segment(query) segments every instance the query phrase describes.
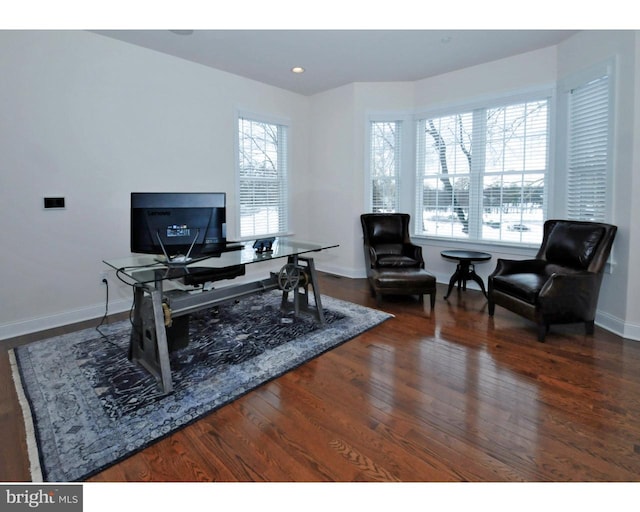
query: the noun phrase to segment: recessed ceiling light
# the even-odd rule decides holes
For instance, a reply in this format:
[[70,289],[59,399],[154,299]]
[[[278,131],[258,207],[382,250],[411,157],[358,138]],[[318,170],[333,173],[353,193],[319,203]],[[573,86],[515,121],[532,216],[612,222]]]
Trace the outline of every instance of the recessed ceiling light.
[[305,72],[305,69],[302,67],[300,66],[296,66],[291,69],[291,70],[293,73],[300,74]]

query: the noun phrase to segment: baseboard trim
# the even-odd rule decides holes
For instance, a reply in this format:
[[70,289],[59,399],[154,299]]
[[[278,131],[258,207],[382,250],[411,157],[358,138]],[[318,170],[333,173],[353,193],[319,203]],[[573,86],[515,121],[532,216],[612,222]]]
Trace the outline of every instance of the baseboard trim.
[[[104,304],[97,304],[88,307],[46,316],[0,325],[0,341],[74,324],[100,318],[104,315]],[[598,311],[596,315],[596,325],[626,339],[640,342],[640,325],[628,323],[617,317],[605,312]],[[331,265],[323,265],[318,270],[327,273],[354,279],[366,278],[364,271]],[[131,301],[124,299],[109,303],[109,314],[115,314],[127,311],[131,308]],[[437,283],[448,284],[449,276],[436,275]],[[479,290],[475,282],[467,282],[467,288]]]
[[[16,322],[0,325],[0,341],[69,325],[103,317],[105,309],[104,303],[74,310]],[[120,313],[131,309],[131,300],[122,300],[109,303],[109,314]]]
[[329,265],[322,263],[316,262],[316,266],[317,270],[323,272],[339,276],[344,277],[355,279],[359,279],[366,278],[366,274],[364,269],[355,269],[347,267],[343,267],[334,265]]
[[623,320],[608,313],[597,311],[595,321],[596,325],[624,338],[635,341],[640,341],[640,325],[637,325],[629,323],[625,323]]

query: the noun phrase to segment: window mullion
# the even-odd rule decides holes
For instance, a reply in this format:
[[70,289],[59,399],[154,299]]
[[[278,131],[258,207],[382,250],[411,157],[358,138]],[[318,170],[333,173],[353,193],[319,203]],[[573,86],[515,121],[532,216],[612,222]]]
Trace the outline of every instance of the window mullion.
[[415,143],[416,147],[415,156],[415,204],[414,209],[415,213],[413,225],[416,234],[420,234],[425,231],[424,220],[424,179],[425,159],[426,151],[425,147],[426,143],[424,135],[425,131],[425,119],[418,119],[415,124]]
[[473,127],[471,147],[470,191],[469,194],[469,236],[473,239],[482,239],[482,218],[483,178],[485,165],[486,145],[486,134],[487,126],[485,109],[478,109],[473,112]]

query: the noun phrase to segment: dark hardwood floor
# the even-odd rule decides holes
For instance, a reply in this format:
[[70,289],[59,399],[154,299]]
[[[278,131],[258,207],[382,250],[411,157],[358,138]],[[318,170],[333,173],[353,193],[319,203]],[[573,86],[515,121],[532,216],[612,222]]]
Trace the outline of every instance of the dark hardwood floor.
[[[602,481],[640,481],[640,342],[625,340],[597,327],[594,337],[584,335],[582,326],[553,326],[545,344],[537,342],[534,325],[499,307],[493,320],[488,317],[486,300],[478,291],[455,292],[444,302],[445,287],[439,285],[435,311],[411,298],[390,298],[381,307],[396,317],[249,394],[91,478],[95,482],[134,481]],[[11,381],[7,351],[0,351],[0,481],[20,481],[29,479],[20,410]],[[321,275],[320,286],[327,295],[374,307],[365,281]]]

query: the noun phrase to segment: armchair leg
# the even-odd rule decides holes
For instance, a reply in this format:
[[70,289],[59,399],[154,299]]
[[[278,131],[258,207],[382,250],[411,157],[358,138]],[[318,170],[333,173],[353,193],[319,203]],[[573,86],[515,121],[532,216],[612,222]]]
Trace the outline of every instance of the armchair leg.
[[488,313],[490,317],[494,316],[495,310],[495,304],[489,297],[488,304]]
[[430,294],[430,306],[432,310],[433,310],[435,306],[436,296],[435,290],[434,292]]
[[539,324],[538,325],[538,341],[540,342],[544,342],[545,340],[546,334],[548,333],[549,329],[549,324],[543,322]]
[[592,321],[587,321],[585,324],[585,331],[587,335],[593,335],[594,333],[594,327],[595,323],[592,319]]

